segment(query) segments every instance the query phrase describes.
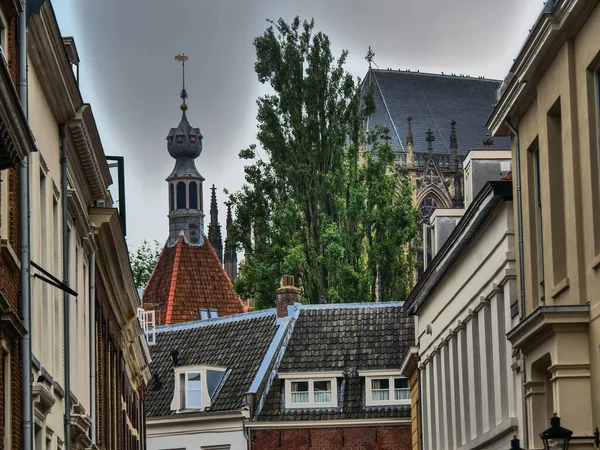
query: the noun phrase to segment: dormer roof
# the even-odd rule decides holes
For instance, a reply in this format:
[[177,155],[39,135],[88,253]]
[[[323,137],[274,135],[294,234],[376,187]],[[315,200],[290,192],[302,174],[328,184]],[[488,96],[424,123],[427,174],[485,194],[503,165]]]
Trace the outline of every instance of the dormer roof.
[[175,128],[171,129],[167,137],[167,145],[169,153],[174,159],[185,158],[195,159],[201,154],[202,148],[202,140],[203,136],[200,132],[199,128],[195,128],[190,125],[187,119],[185,110],[184,109],[179,125]]

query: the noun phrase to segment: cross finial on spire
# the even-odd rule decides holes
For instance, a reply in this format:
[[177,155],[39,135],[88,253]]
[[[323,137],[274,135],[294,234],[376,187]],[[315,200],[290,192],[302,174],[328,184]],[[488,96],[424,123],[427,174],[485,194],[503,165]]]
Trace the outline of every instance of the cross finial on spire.
[[457,148],[456,123],[453,119],[451,122],[450,148],[455,155]]
[[175,56],[175,60],[182,63],[182,81],[183,79],[182,90],[180,96],[183,101],[182,105],[181,106],[182,111],[186,111],[187,107],[186,103],[187,93],[185,87],[185,63],[189,58],[185,55],[183,53]]
[[491,146],[493,146],[494,141],[491,139],[489,133],[488,134],[487,132],[486,137],[482,142],[486,150],[489,150]]
[[428,151],[431,153],[433,150],[433,143],[435,139],[435,136],[434,136],[432,131],[431,128],[429,128],[426,134],[426,140],[428,144]]
[[368,51],[365,57],[365,60],[368,61],[369,67],[370,70],[372,68],[372,64],[373,58],[375,55],[375,54],[372,49],[371,46],[369,46]]

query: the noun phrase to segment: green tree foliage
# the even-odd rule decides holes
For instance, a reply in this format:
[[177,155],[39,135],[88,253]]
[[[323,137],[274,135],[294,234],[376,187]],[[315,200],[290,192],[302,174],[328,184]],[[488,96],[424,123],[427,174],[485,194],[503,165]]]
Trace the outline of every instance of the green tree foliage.
[[138,288],[142,288],[146,287],[148,281],[155,267],[162,250],[162,249],[158,241],[154,240],[152,246],[148,241],[144,240],[142,244],[133,252],[130,252],[130,259],[135,285]]
[[246,184],[230,197],[237,214],[229,237],[239,249],[244,247],[247,257],[241,265],[235,288],[243,298],[253,298],[259,308],[272,307],[282,273],[294,275],[303,289],[305,301],[318,302],[323,295],[329,303],[375,301],[378,284],[382,300],[404,300],[411,286],[415,263],[412,249],[418,236],[410,186],[394,169],[394,153],[385,130],[373,131],[365,137],[362,127],[365,117],[374,111],[372,97],[361,98],[360,85],[344,68],[347,56],[346,50],[337,59],[332,56],[329,39],[324,33],[314,31],[314,22],[300,21],[297,17],[290,25],[281,19],[254,40],[257,57],[255,68],[260,83],[271,85],[272,93],[258,98],[258,141],[267,158],[262,159],[255,145],[241,151],[239,156],[248,162],[245,171]]

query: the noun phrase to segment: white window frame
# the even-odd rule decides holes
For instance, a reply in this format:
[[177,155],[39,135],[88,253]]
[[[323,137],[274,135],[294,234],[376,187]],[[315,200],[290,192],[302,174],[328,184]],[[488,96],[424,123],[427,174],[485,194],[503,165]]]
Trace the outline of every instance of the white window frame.
[[[184,391],[185,395],[185,409],[203,409],[203,403],[202,399],[204,395],[205,388],[205,378],[202,371],[186,371],[185,374],[185,387]],[[196,374],[200,376],[200,383],[201,385],[200,389],[191,389],[189,386],[189,375]],[[190,404],[189,399],[189,391],[200,392],[200,404]]]
[[[400,375],[385,375],[380,375],[365,376],[366,394],[366,406],[395,405],[411,405],[410,384],[408,379]],[[372,380],[387,379],[389,380],[389,400],[374,400],[373,397]],[[409,398],[404,400],[395,400],[395,379],[402,379],[406,380],[408,384]]]
[[[338,391],[337,378],[331,377],[319,377],[311,378],[306,377],[302,378],[285,378],[285,403],[287,409],[308,408],[324,408],[337,407],[338,403]],[[298,382],[307,382],[309,387],[308,394],[309,401],[306,403],[292,403],[292,383]],[[314,382],[325,381],[330,382],[331,386],[331,402],[316,402],[314,397],[315,393],[314,386]]]
[[[207,371],[216,371],[225,373],[228,369],[227,367],[206,365],[192,365],[188,366],[181,366],[175,367],[174,376],[175,376],[173,398],[170,405],[171,411],[180,412],[188,410],[192,410],[205,409],[211,405],[211,399],[208,392],[207,379]],[[193,405],[189,405],[187,401],[188,397],[187,392],[187,373],[200,373],[201,377],[201,392],[202,402],[201,406]]]

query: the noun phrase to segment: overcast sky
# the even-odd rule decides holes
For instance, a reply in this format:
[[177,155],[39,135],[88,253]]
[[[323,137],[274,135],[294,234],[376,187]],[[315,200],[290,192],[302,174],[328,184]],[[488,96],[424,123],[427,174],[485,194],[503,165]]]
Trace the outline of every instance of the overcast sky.
[[[541,8],[541,0],[230,0],[52,0],[62,33],[74,36],[80,56],[80,86],[85,102],[91,102],[106,154],[125,156],[129,247],[133,251],[144,239],[165,242],[168,234],[167,178],[175,163],[166,150],[166,135],[180,120],[181,67],[174,61],[174,54],[185,53],[190,59],[186,65],[189,119],[203,134],[203,152],[196,162],[199,171],[206,179],[204,204],[209,205],[209,187],[214,183],[218,188],[220,202],[224,201],[223,187],[233,192],[243,184],[243,166],[237,157],[239,150],[256,142],[256,98],[264,92],[253,71],[255,56],[252,40],[267,28],[266,19],[315,18],[316,27],[330,37],[336,56],[342,48],[350,51],[347,69],[356,76],[364,77],[367,67],[364,59],[368,46],[372,46],[376,54],[374,61],[382,68],[419,70],[423,72],[450,72],[503,79]],[[221,224],[225,222],[225,209],[221,203]]]

